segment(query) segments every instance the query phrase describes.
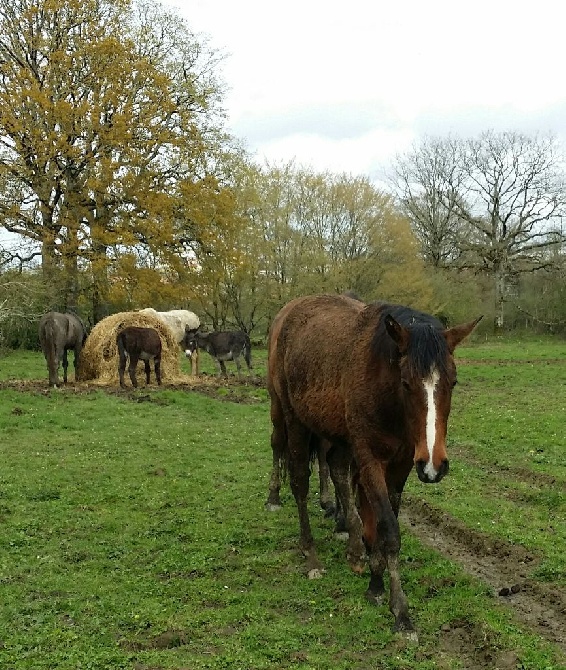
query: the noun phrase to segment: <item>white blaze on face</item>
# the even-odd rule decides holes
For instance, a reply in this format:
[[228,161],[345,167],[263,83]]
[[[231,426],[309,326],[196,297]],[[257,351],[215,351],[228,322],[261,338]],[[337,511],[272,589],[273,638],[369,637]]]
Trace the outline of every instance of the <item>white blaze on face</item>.
[[435,368],[428,378],[423,381],[425,393],[427,409],[426,422],[426,440],[429,457],[429,459],[424,469],[424,471],[431,480],[435,479],[437,473],[433,465],[433,453],[436,436],[436,419],[435,390],[437,384],[440,376],[438,372]]

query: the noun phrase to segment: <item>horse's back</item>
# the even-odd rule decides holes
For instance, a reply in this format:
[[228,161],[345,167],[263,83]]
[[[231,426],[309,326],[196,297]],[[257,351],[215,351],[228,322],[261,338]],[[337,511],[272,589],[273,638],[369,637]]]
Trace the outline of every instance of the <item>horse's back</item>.
[[281,400],[304,408],[317,403],[327,403],[328,407],[342,406],[343,402],[340,391],[342,377],[352,375],[348,361],[356,347],[356,341],[359,336],[356,328],[365,304],[342,295],[316,295],[298,298],[285,305],[275,318],[270,331],[269,343],[267,388],[276,407]]
[[288,351],[303,351],[308,358],[309,353],[313,358],[342,358],[345,352],[350,350],[352,343],[356,338],[358,317],[365,307],[364,303],[342,295],[327,295],[323,294],[298,298],[285,305],[274,319],[270,333],[269,344],[270,356],[274,362]]
[[118,348],[120,355],[124,355],[124,353],[133,354],[139,354],[143,352],[155,356],[160,356],[162,351],[162,346],[161,339],[157,331],[153,328],[133,326],[127,326],[119,332],[116,339]]
[[80,318],[72,313],[63,313],[52,311],[43,315],[40,320],[38,328],[40,341],[42,348],[48,345],[54,345],[67,348],[81,346],[85,335],[85,328]]

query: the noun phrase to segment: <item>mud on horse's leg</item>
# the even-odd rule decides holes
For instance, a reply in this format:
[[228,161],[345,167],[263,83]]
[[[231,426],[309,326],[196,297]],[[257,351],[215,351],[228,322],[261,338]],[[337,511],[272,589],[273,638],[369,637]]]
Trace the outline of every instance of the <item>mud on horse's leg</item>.
[[281,477],[281,458],[286,449],[287,439],[283,411],[277,398],[272,394],[271,412],[272,432],[271,437],[272,459],[272,470],[269,485],[269,492],[265,507],[269,511],[275,511],[280,509],[282,505],[280,497]]
[[290,484],[297,505],[300,529],[300,535],[299,546],[307,562],[307,574],[310,579],[322,577],[323,567],[317,556],[308,513],[307,500],[308,496],[310,472],[309,461],[309,447],[310,431],[294,419],[287,423],[288,440],[290,456],[289,463]]
[[138,357],[134,355],[130,354],[129,370],[129,374],[132,384],[132,386],[137,388],[136,370],[138,361]]
[[[370,549],[369,561],[371,576],[366,596],[370,601],[380,603],[384,592],[383,574],[386,567],[389,571],[390,585],[389,608],[395,619],[393,631],[403,633],[410,639],[416,641],[417,637],[409,613],[408,602],[402,587],[399,567],[400,533],[397,517],[391,505],[383,477],[371,477],[366,473],[361,473],[360,500],[360,511],[364,524],[364,538]],[[370,500],[369,490],[372,494]]]
[[329,465],[327,461],[327,455],[330,445],[326,440],[319,440],[318,438],[312,437],[319,442],[316,446],[317,454],[319,482],[319,490],[320,494],[319,501],[321,507],[325,512],[325,517],[333,517],[336,512],[336,506],[330,488],[330,482],[331,478]]
[[362,523],[357,508],[351,480],[351,451],[337,446],[329,450],[326,456],[337,496],[337,507],[339,502],[348,534],[347,555],[348,562],[353,572],[361,575],[365,566],[365,550],[362,538]]

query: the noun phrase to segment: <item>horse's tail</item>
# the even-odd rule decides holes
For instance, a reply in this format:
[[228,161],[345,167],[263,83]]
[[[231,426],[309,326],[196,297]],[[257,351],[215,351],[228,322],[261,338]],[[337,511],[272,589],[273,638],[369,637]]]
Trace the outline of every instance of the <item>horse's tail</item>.
[[58,385],[58,372],[59,362],[57,356],[57,339],[58,331],[55,322],[51,319],[49,319],[44,323],[42,332],[40,336],[41,345],[47,364],[50,384],[54,386]]
[[[273,449],[274,455],[278,459],[282,480],[286,480],[289,470],[290,452],[288,448],[287,432],[285,427],[284,431],[285,435],[283,440],[279,440],[277,444]],[[321,438],[311,432],[309,443],[309,466],[311,473],[319,456],[319,450],[321,442]]]
[[[125,344],[124,339],[123,329],[119,331],[119,332],[116,338],[116,343],[118,351],[119,358],[122,359],[126,356]],[[121,324],[117,327],[119,328],[124,325]]]

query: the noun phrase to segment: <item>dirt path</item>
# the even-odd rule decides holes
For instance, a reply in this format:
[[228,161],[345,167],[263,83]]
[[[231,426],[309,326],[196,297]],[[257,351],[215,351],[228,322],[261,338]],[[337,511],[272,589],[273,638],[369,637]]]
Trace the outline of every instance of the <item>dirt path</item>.
[[[469,528],[461,522],[417,497],[406,495],[401,509],[400,520],[407,530],[425,544],[462,567],[465,572],[479,579],[489,586],[502,604],[512,609],[519,624],[532,631],[553,644],[560,650],[566,667],[566,592],[546,586],[529,578],[530,573],[537,563],[537,558],[523,547],[504,542]],[[442,632],[445,638],[456,638],[461,645],[466,631],[451,628]],[[469,643],[475,647],[473,630]]]

